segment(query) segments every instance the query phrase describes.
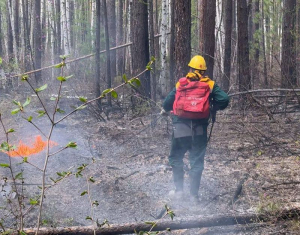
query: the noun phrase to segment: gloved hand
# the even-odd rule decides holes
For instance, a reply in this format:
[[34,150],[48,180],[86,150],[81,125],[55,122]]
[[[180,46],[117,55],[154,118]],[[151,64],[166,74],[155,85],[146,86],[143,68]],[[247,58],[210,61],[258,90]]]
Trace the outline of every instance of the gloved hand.
[[163,108],[160,113],[160,115],[164,116],[168,116],[168,114]]

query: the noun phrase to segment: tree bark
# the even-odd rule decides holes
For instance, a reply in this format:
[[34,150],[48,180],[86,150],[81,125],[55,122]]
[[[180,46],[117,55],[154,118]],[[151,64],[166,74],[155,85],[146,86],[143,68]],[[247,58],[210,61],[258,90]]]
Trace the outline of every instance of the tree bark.
[[3,38],[2,33],[3,35],[2,22],[2,14],[3,14],[1,6],[0,7],[0,55],[2,58],[3,54],[3,46],[2,48],[3,42]]
[[[253,214],[217,215],[209,216],[187,220],[163,221],[158,222],[152,231],[163,231],[168,228],[172,230],[199,228],[207,227],[224,226],[236,225],[238,224],[242,225],[260,222],[274,221],[275,219],[282,220],[288,220],[298,216],[300,211],[299,208],[293,208],[295,209],[285,210],[273,216],[261,214]],[[141,231],[148,231],[152,228],[150,224],[142,223],[133,223],[135,224],[112,225],[110,227],[96,228],[96,234],[102,235],[125,234],[131,234]],[[92,226],[87,226],[85,227],[54,228],[40,228],[39,235],[48,235],[52,234],[69,235],[74,235],[83,234],[90,235],[94,234],[94,230]],[[29,229],[25,229],[24,232],[29,235],[33,235],[35,232],[35,230]]]
[[159,86],[160,90],[160,94],[164,97],[168,94],[169,90],[168,74],[167,67],[167,59],[168,61],[167,54],[168,33],[169,29],[168,24],[170,12],[169,14],[169,0],[162,0],[161,24],[160,31],[161,36],[160,39],[160,63],[161,61],[160,68],[161,68],[160,73]]
[[250,67],[249,66],[250,61],[249,60],[249,53],[248,32],[248,14],[247,1],[245,0],[239,0],[237,1],[237,5],[238,37],[238,73],[239,91],[245,91],[250,89],[251,87]]
[[[117,45],[121,45],[124,43],[124,39],[123,20],[123,16],[124,10],[123,12],[124,3],[123,5],[124,0],[118,0],[118,10],[117,25],[117,29],[116,33],[117,33],[116,39],[116,43]],[[120,76],[125,73],[124,55],[125,49],[120,49],[122,50],[117,51],[116,65],[116,74]]]
[[284,11],[283,20],[283,24],[282,47],[282,53],[281,72],[282,76],[281,85],[285,88],[292,87],[297,85],[296,68],[296,43],[295,34],[296,26],[295,28],[296,16],[296,0],[286,0],[283,7]]
[[[99,97],[101,94],[101,88],[100,84],[101,72],[100,63],[101,65],[100,58],[100,49],[101,37],[100,33],[101,21],[100,22],[101,16],[101,0],[96,0],[96,36],[95,40],[96,44],[95,50],[96,48],[95,63],[96,70],[95,85],[95,91],[96,97]],[[101,106],[101,100],[100,98],[97,102],[98,108],[102,107]]]
[[[147,4],[148,0],[142,1],[133,1],[131,7],[131,17],[130,21],[131,33],[131,38],[133,45],[131,48],[132,64],[133,74],[136,75],[143,71],[146,67],[149,61],[149,50],[148,29],[148,25]],[[150,85],[150,75],[148,71],[140,77],[140,79],[142,84],[141,91],[146,96],[150,97],[151,88]]]
[[231,52],[232,46],[231,48],[232,32],[232,21],[233,11],[232,13],[233,7],[233,1],[231,0],[226,0],[225,5],[225,39],[224,68],[224,73],[222,81],[222,87],[224,91],[228,92],[229,90],[230,83],[231,61]]
[[[109,43],[109,48],[111,47],[115,47],[116,45],[116,11],[115,13],[116,7],[115,0],[107,0],[107,15],[108,23]],[[114,79],[116,76],[116,51],[114,50],[112,51],[110,51],[110,65],[111,75],[111,79]]]
[[14,25],[15,35],[16,45],[18,49],[20,46],[20,36],[19,19],[19,7],[20,3],[19,0],[14,0],[15,5],[14,8]]
[[55,5],[56,11],[56,33],[57,31],[56,36],[56,52],[57,60],[55,61],[59,61],[60,60],[58,56],[61,55],[61,47],[62,49],[61,42],[62,41],[61,34],[61,12],[60,14],[61,9],[60,4],[60,0],[55,0],[56,7]]
[[13,41],[12,26],[11,20],[10,13],[8,9],[9,9],[9,5],[11,0],[10,0],[6,2],[7,10],[7,28],[7,50],[9,61],[12,62],[14,57],[13,53],[14,53],[13,45]]
[[[34,9],[35,14],[33,18],[34,22],[33,33],[34,31],[34,43],[35,63],[35,69],[37,69],[41,68],[42,62],[42,43],[41,36],[42,38],[41,25],[41,1],[39,0],[35,0],[35,5]],[[35,78],[37,85],[41,77],[41,72],[39,72],[35,74]]]
[[174,57],[175,45],[175,33],[174,29],[175,25],[174,18],[174,8],[175,0],[170,0],[170,5],[171,9],[170,14],[170,19],[171,23],[170,32],[171,33],[170,38],[169,57],[169,65],[170,83],[170,87],[174,87],[175,83],[175,79],[176,81],[177,79],[175,75],[175,61]]
[[[156,57],[155,56],[155,50],[154,33],[154,19],[153,14],[154,16],[153,9],[153,1],[149,1],[148,9],[149,23],[149,45],[150,57]],[[155,101],[156,101],[156,65],[154,62],[152,73],[150,73],[151,94],[151,99]],[[148,58],[150,59],[152,58]]]
[[207,75],[211,78],[213,79],[214,62],[215,44],[215,40],[216,12],[216,0],[203,0],[204,2],[204,7],[203,28],[203,38],[204,42],[203,49],[203,54],[206,61],[207,67]]
[[[111,59],[110,55],[111,55],[109,48],[110,42],[109,38],[110,36],[108,28],[108,22],[107,9],[106,0],[103,0],[104,15],[105,25],[105,32],[106,50],[106,76],[107,88],[111,88],[112,86],[111,68]],[[109,106],[111,106],[111,94],[107,95],[107,101]]]
[[174,0],[174,51],[169,52],[174,54],[174,62],[175,66],[174,71],[174,76],[178,79],[181,77],[185,76],[188,71],[188,67],[187,66],[191,57],[191,0],[187,0],[183,1],[179,0]]

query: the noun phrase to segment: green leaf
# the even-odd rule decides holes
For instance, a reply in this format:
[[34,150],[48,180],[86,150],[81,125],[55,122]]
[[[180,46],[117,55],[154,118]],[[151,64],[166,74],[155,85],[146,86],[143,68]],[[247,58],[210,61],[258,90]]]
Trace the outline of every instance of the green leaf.
[[9,133],[15,132],[15,130],[14,129],[10,129],[6,132]]
[[11,111],[12,116],[13,115],[17,114],[20,110],[20,108],[18,108]]
[[141,82],[140,82],[139,78],[135,78],[131,81],[134,82],[138,87],[141,86]]
[[30,199],[30,203],[31,205],[35,205],[38,204],[38,201],[31,198]]
[[58,80],[62,82],[65,82],[66,80],[66,78],[62,76],[58,76],[60,77],[57,77],[57,81]]
[[108,93],[112,91],[112,88],[108,88],[110,89],[107,89],[102,92],[102,96],[104,96]]
[[28,163],[28,157],[24,157],[23,160],[24,163]]
[[19,235],[27,235],[26,232],[22,231],[18,232],[21,234]]
[[27,120],[28,122],[32,122],[33,117],[31,116],[29,116]]
[[14,100],[12,101],[15,105],[20,106],[21,106],[21,103],[18,101]]
[[71,55],[60,55],[59,57],[64,60],[66,59]]
[[64,78],[67,80],[68,80],[68,79],[73,77],[75,75],[71,75]]
[[87,191],[83,191],[80,196],[83,196],[88,193]]
[[55,97],[50,97],[50,100],[53,101],[57,100],[57,98]]
[[118,95],[116,91],[114,90],[111,91],[111,96],[114,98],[118,98]]
[[92,177],[90,177],[89,180],[90,181],[93,183],[95,183],[96,182],[94,178]]
[[92,220],[93,219],[89,216],[88,216],[84,219],[88,220]]
[[65,111],[60,109],[59,107],[57,110],[56,108],[56,111],[62,114],[66,112]]
[[46,89],[48,85],[46,84],[40,87],[35,89],[36,92],[40,92]]
[[66,147],[69,148],[76,148],[77,147],[77,143],[75,142],[69,142]]
[[54,66],[56,68],[60,68],[64,66],[66,64],[62,62]]
[[9,164],[1,163],[0,162],[0,167],[7,168],[11,167],[10,166]]
[[88,102],[87,101],[87,98],[85,97],[79,97],[79,100],[84,103]]
[[77,106],[76,110],[81,110],[86,108],[87,106],[88,105],[83,105],[78,107]]
[[21,81],[27,81],[29,77],[27,74],[26,75],[22,75],[21,77]]
[[0,65],[1,65],[3,61],[1,57],[0,58]]
[[19,173],[15,176],[15,179],[23,179],[23,173],[21,172]]
[[9,147],[10,148],[7,142],[3,142],[1,145],[1,149],[5,151],[9,151]]
[[30,104],[31,100],[30,96],[29,98],[28,96],[24,104],[23,103],[23,107],[25,107]]
[[38,117],[40,117],[44,116],[46,112],[44,110],[43,110],[36,111],[39,113]]
[[122,77],[126,84],[128,81],[126,74],[123,74],[123,77]]

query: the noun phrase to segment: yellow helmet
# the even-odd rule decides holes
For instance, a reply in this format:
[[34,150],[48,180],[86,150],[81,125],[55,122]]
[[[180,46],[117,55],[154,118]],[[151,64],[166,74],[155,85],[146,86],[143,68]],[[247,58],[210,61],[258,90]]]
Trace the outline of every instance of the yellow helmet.
[[190,61],[188,65],[188,66],[197,70],[207,70],[205,59],[201,56],[199,55],[197,55],[193,57]]

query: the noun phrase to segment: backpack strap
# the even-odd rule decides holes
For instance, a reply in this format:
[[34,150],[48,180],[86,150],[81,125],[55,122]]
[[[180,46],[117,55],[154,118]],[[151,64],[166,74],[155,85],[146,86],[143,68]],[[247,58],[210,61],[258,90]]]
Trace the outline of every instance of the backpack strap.
[[[208,84],[210,88],[210,92],[212,92],[213,88],[214,88],[215,82],[208,77],[206,76],[207,77],[202,77],[200,80],[200,82],[204,82]],[[175,88],[176,86],[176,90],[180,85],[179,80],[176,84]]]

